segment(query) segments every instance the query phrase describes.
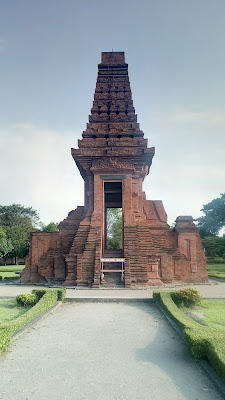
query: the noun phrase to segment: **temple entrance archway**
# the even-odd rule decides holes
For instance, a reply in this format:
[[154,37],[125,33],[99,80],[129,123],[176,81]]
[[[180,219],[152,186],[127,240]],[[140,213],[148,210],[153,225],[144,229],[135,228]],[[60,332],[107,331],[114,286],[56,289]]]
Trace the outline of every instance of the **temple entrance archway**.
[[126,60],[124,52],[103,52],[101,62],[98,66],[98,74],[93,104],[86,128],[83,132],[76,149],[72,148],[71,153],[85,183],[84,205],[70,212],[67,218],[59,224],[59,232],[48,233],[42,232],[32,232],[29,256],[21,278],[21,282],[40,283],[44,279],[49,283],[61,283],[65,286],[88,286],[99,289],[102,275],[102,258],[105,270],[112,268],[108,273],[108,283],[111,279],[111,285],[121,284],[121,262],[124,262],[124,279],[125,287],[141,287],[161,285],[165,282],[207,282],[206,259],[198,232],[191,216],[181,216],[177,218],[175,228],[170,232],[165,210],[161,200],[147,200],[142,188],[143,181],[149,173],[155,151],[154,147],[148,147],[148,143],[138,123],[133,102]]
[[122,196],[122,181],[104,181],[104,211],[105,209],[104,228],[103,248],[104,250],[103,255],[103,259],[109,259],[113,260],[102,263],[102,268],[108,272],[104,272],[102,278],[102,284],[110,286],[119,286],[124,284],[123,261],[115,262],[116,259],[121,259],[123,256],[123,219]]
[[116,257],[121,257],[123,254],[123,220],[122,197],[122,181],[104,181],[104,203],[105,215],[104,222],[105,220],[104,239],[104,256],[109,256],[109,253],[114,255]]

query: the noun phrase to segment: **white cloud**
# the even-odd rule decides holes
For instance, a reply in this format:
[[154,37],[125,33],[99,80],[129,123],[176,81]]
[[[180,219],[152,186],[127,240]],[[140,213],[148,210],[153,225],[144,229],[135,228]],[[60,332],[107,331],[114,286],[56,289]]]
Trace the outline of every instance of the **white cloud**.
[[[69,211],[79,205],[83,205],[83,180],[70,154],[70,147],[77,147],[77,140],[81,135],[76,136],[72,131],[58,131],[36,126],[31,123],[27,122],[0,128],[0,144],[1,150],[0,167],[1,171],[0,178],[0,204],[20,203],[24,205],[31,206],[38,211],[44,223],[63,220]],[[177,127],[173,123],[165,134],[164,127],[158,126],[157,133],[149,145],[156,145],[156,153],[150,173],[143,184],[148,199],[162,199],[167,213],[169,222],[172,223],[178,215],[193,215],[195,218],[199,216],[202,206],[225,191],[225,177],[224,136],[216,131],[215,125],[211,124],[213,135],[209,135],[208,124],[202,124],[201,129],[193,127],[188,135],[183,133],[188,128],[186,123]]]
[[206,111],[205,111],[183,110],[177,110],[169,115],[168,123],[188,123],[203,124],[207,124],[209,123],[215,125],[224,125],[225,123],[225,116],[224,112],[218,113],[220,112]]
[[220,193],[225,191],[225,116],[223,112],[204,109],[200,111],[193,110],[190,108],[186,110],[168,107],[168,110],[153,113],[150,123],[147,121],[146,125],[153,126],[150,143],[156,147],[156,154],[153,160],[152,168],[149,177],[147,177],[144,185],[148,198],[162,199],[168,214],[168,219],[171,223],[179,215],[192,215],[196,218],[201,215],[200,211],[203,205],[209,202],[214,198],[218,197]]
[[223,110],[219,111],[207,110],[180,109],[169,109],[167,110],[153,113],[152,116],[156,121],[162,121],[166,124],[196,124],[196,126],[201,125],[209,124],[216,125],[225,125],[225,115]]
[[0,182],[1,193],[0,200],[0,204],[7,204],[18,203],[31,206],[39,212],[42,220],[47,223],[52,220],[59,221],[66,217],[67,213],[78,205],[83,205],[83,181],[70,154],[70,148],[76,145],[76,139],[74,134],[70,132],[56,131],[36,127],[28,123],[14,125],[4,129],[0,129],[0,144],[2,148],[0,164],[1,169]]

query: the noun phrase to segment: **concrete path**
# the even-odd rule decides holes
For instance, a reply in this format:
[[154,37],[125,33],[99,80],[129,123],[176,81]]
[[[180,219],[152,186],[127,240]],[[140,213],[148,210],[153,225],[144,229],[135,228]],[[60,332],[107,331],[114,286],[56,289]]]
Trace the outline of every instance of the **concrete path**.
[[[208,284],[189,284],[177,286],[152,287],[140,289],[111,289],[104,288],[100,289],[78,288],[67,288],[66,299],[90,299],[95,298],[99,299],[103,298],[114,299],[112,298],[118,299],[122,298],[129,299],[145,299],[152,298],[153,290],[158,289],[166,290],[171,289],[179,289],[183,287],[190,286],[197,288],[202,296],[206,298],[225,298],[225,281],[223,282],[214,280],[210,280]],[[40,288],[39,286],[7,284],[3,284],[3,281],[0,285],[0,297],[14,297],[20,293],[29,292],[34,288]]]
[[0,399],[9,400],[148,400],[185,400],[220,400],[220,396],[197,363],[193,361],[183,343],[153,303],[149,302],[128,302],[126,303],[65,303],[36,324],[11,344],[8,352],[0,358]]

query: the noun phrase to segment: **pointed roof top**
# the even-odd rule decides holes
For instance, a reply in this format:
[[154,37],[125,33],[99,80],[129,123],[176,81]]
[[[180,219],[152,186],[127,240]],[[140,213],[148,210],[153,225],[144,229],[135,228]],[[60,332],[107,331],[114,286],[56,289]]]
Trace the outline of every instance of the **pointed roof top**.
[[128,72],[128,65],[125,61],[125,52],[111,52],[102,52],[101,62],[98,66],[98,74],[93,104],[89,118],[89,123],[87,124],[87,128],[83,133],[83,138],[88,137],[98,138],[111,137],[143,137],[143,132],[141,131],[137,122],[137,118],[133,104]]
[[101,63],[103,64],[112,65],[116,65],[125,64],[125,53],[123,52],[115,52],[111,51],[113,52],[102,52],[101,55]]

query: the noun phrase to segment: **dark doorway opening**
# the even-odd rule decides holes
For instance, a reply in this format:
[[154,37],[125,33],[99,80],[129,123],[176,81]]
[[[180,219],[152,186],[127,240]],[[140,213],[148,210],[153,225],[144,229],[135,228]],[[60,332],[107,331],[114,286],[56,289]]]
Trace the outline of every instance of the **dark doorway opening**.
[[[104,194],[105,208],[104,251],[104,257],[111,258],[119,258],[123,257],[123,221],[122,198],[122,181],[109,181],[104,183]],[[112,272],[106,272],[104,275],[104,283],[109,286],[117,286],[123,284],[122,279],[121,272],[115,272],[115,269],[121,270],[121,262],[111,262],[113,263],[108,262],[105,269],[109,270],[112,269]]]
[[122,200],[122,182],[104,182],[105,211],[105,233],[104,248],[106,253],[114,253],[115,256],[121,256],[123,249],[123,223]]

